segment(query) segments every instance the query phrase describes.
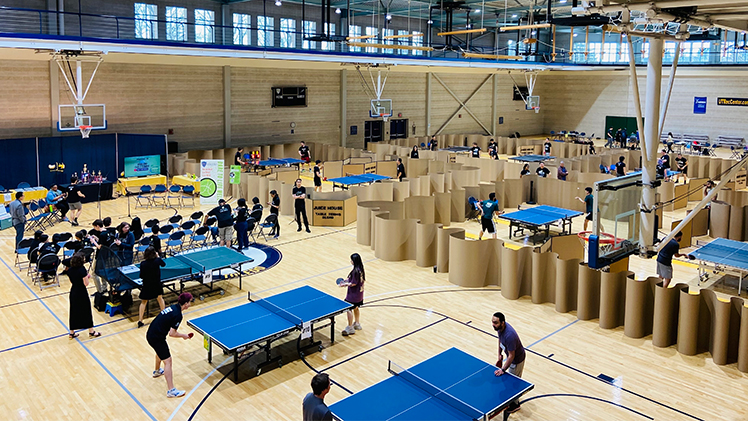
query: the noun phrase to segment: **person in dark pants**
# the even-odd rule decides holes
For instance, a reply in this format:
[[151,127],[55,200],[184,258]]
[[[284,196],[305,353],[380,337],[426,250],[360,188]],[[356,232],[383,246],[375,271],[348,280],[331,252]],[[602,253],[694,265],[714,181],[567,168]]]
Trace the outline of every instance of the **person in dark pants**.
[[402,162],[402,158],[398,158],[397,163],[397,177],[399,181],[402,181],[406,176],[405,168]]
[[60,216],[63,221],[68,221],[67,214],[70,208],[66,200],[66,196],[63,192],[59,190],[57,185],[52,185],[47,195],[46,199],[48,204],[52,205],[60,212]]
[[587,194],[584,199],[580,198],[581,197],[576,197],[576,199],[584,203],[585,207],[586,217],[585,216],[583,231],[587,231],[589,221],[592,221],[593,209],[594,200],[592,187],[586,187],[585,190]]
[[316,160],[315,165],[313,169],[314,181],[314,189],[317,193],[322,191],[322,183],[321,168],[325,167],[321,164],[321,160]]
[[270,208],[270,213],[276,215],[276,219],[274,225],[271,230],[270,235],[273,235],[276,240],[280,234],[280,224],[278,219],[279,217],[280,199],[276,190],[270,190],[271,200],[268,204]]
[[77,187],[78,180],[77,176],[72,176],[70,180],[70,186],[68,189],[67,201],[71,211],[70,219],[71,225],[78,226],[78,218],[82,211],[82,207],[81,198],[85,198],[85,196],[80,190],[78,186]]
[[[521,341],[515,329],[505,321],[505,316],[500,312],[495,312],[492,318],[492,326],[498,333],[499,342],[497,366],[498,368],[495,372],[495,376],[501,376],[506,372],[521,378],[523,371],[526,353]],[[506,409],[506,413],[513,413],[521,409],[518,399],[509,404]],[[503,357],[503,351],[508,356],[505,360]]]
[[438,148],[438,141],[434,135],[432,135],[430,140],[429,143],[429,149],[432,151],[436,151]]
[[161,280],[161,267],[165,267],[166,263],[159,257],[157,251],[153,246],[149,246],[144,253],[144,260],[140,264],[140,276],[142,280],[142,288],[140,294],[139,319],[137,324],[139,328],[144,326],[143,319],[144,313],[149,300],[156,299],[162,312],[165,308],[165,304],[163,298],[163,286]]
[[490,139],[489,143],[488,144],[488,150],[489,156],[493,159],[497,160],[499,159],[498,154],[498,148],[497,144],[494,139]]
[[239,147],[235,155],[235,162],[231,165],[237,165],[243,167],[241,168],[245,168],[247,164],[243,157],[244,148],[243,147]]
[[489,195],[489,199],[480,203],[481,221],[481,231],[477,240],[481,240],[483,235],[484,231],[488,231],[489,234],[491,234],[493,239],[497,238],[495,226],[493,222],[494,214],[499,215],[501,214],[495,193],[491,192]]
[[668,288],[673,276],[672,257],[682,257],[688,255],[678,253],[680,246],[679,242],[682,238],[682,232],[679,231],[670,242],[663,247],[658,254],[657,259],[657,274],[663,281],[663,288]]
[[298,226],[297,230],[299,233],[302,229],[302,218],[307,233],[311,232],[309,228],[308,218],[307,218],[305,201],[306,197],[306,189],[302,185],[302,179],[297,179],[295,183],[295,187],[293,188],[292,195],[294,199],[295,216]]
[[11,202],[10,206],[11,222],[15,230],[15,250],[23,238],[26,223],[25,210],[23,203],[24,196],[24,192],[15,192],[15,200]]
[[84,255],[81,253],[75,253],[71,260],[71,267],[68,271],[68,276],[71,282],[71,287],[69,297],[70,306],[69,327],[69,339],[77,338],[80,335],[74,330],[88,329],[89,337],[98,337],[102,334],[94,330],[94,326],[90,300],[87,288],[90,279],[90,275],[83,266],[84,264]]
[[249,248],[248,225],[248,207],[244,198],[240,198],[237,202],[236,214],[234,227],[237,233],[238,248],[241,252],[244,248]]
[[[166,341],[167,336],[180,338],[187,340],[192,338],[194,334],[181,334],[177,330],[183,318],[182,313],[190,307],[193,297],[189,292],[181,293],[178,299],[178,303],[170,306],[161,311],[151,323],[147,332],[146,337],[148,344],[152,347],[156,354],[155,361],[155,368],[153,372],[153,377],[156,378],[164,375],[166,379],[168,389],[167,394],[167,398],[179,397],[183,396],[186,392],[176,389],[173,384],[172,363],[172,359],[168,345]],[[162,361],[164,365],[164,369],[160,369]]]
[[118,255],[120,256],[123,265],[128,265],[132,264],[133,258],[133,250],[135,243],[134,234],[130,230],[130,224],[122,221],[116,229],[117,231],[116,238],[114,242],[118,247]]
[[328,408],[324,401],[325,396],[330,392],[331,382],[327,373],[318,373],[313,377],[311,382],[312,392],[307,394],[304,399],[302,404],[303,416],[303,421],[332,421],[333,417],[331,412]]
[[419,157],[419,153],[418,146],[416,145],[414,145],[412,151],[411,149],[410,158],[413,159],[418,159]]

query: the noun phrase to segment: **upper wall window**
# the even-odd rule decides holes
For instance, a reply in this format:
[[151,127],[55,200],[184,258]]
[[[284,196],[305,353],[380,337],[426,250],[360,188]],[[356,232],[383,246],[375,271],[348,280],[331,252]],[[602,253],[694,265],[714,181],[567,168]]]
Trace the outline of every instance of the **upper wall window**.
[[215,12],[211,10],[195,9],[195,41],[202,43],[215,43],[215,33],[214,29],[215,21]]
[[233,13],[233,41],[235,45],[247,45],[247,46],[251,44],[251,16],[248,14],[243,14]]
[[157,5],[140,3],[135,3],[134,7],[135,25],[135,37],[139,39],[158,39]]
[[187,41],[187,9],[182,7],[166,6],[166,38],[170,41]]

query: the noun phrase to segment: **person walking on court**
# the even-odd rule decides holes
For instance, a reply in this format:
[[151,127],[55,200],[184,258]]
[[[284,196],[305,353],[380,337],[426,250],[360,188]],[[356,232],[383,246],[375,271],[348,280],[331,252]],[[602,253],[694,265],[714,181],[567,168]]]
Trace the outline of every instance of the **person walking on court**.
[[302,179],[296,179],[295,186],[292,191],[292,195],[295,200],[294,201],[295,215],[298,226],[297,232],[300,232],[302,229],[302,218],[307,233],[310,233],[309,225],[306,210],[306,189],[302,185]]
[[496,229],[493,220],[494,214],[500,215],[499,208],[495,193],[491,192],[488,200],[481,202],[479,209],[481,213],[481,230],[479,234],[478,240],[481,240],[483,235],[484,231],[488,231],[489,234],[491,234],[493,239],[497,238]]
[[245,198],[240,198],[237,202],[236,214],[234,227],[237,233],[237,239],[239,251],[249,247],[248,226],[248,217],[249,213]]
[[611,128],[609,128],[607,133],[606,136],[606,142],[604,146],[604,147],[611,148],[614,146],[615,138],[612,126]]
[[205,217],[205,222],[210,216],[215,216],[217,220],[219,243],[220,246],[225,246],[230,248],[233,241],[234,222],[233,220],[231,207],[227,204],[225,199],[221,198],[218,203],[218,206],[210,211]]
[[588,223],[592,220],[594,199],[593,195],[593,191],[592,187],[586,187],[585,190],[587,194],[583,199],[577,196],[576,199],[584,203],[585,207],[586,216],[584,222],[583,231],[588,231]]
[[406,176],[405,168],[400,157],[397,160],[397,173],[396,177],[397,177],[399,181],[402,181]]
[[[153,372],[153,378],[165,376],[168,388],[167,395],[168,398],[180,397],[184,395],[186,391],[175,389],[173,382],[172,359],[168,345],[166,341],[167,336],[180,338],[187,340],[192,338],[193,334],[182,334],[177,331],[183,318],[183,312],[189,308],[193,299],[190,293],[185,292],[179,295],[177,304],[172,305],[161,311],[151,323],[147,332],[146,337],[148,344],[152,347],[156,354],[155,361],[155,368]],[[160,368],[163,361],[164,369]]]
[[347,287],[346,301],[355,307],[347,312],[348,326],[342,332],[343,336],[354,335],[356,330],[361,330],[359,307],[364,304],[364,294],[365,272],[362,260],[358,253],[353,253],[350,258],[353,268],[344,282],[339,285],[342,287]]
[[314,179],[313,177],[314,184],[314,188],[315,192],[322,192],[322,182],[321,169],[325,166],[321,165],[321,160],[316,160],[313,170]]
[[419,157],[419,153],[418,146],[416,145],[414,145],[412,151],[411,149],[410,158],[413,159],[418,159]]
[[672,260],[673,257],[682,257],[688,255],[678,253],[680,246],[679,242],[682,238],[682,231],[679,231],[670,242],[663,247],[658,254],[657,259],[657,274],[663,281],[663,288],[668,288],[672,278],[673,273]]
[[84,254],[80,253],[75,253],[71,259],[71,267],[67,272],[71,285],[69,296],[70,307],[69,318],[69,339],[77,338],[79,335],[75,330],[88,329],[89,337],[98,337],[102,334],[94,330],[94,327],[91,304],[87,288],[90,279],[90,275],[84,267]]
[[312,392],[307,394],[304,399],[302,405],[303,417],[303,421],[332,421],[333,417],[331,412],[328,408],[324,401],[325,396],[329,393],[331,386],[331,382],[327,373],[318,373],[313,377],[311,382]]
[[[492,323],[494,330],[498,332],[499,343],[498,354],[498,359],[496,365],[498,368],[495,372],[495,376],[500,376],[507,372],[520,378],[522,377],[526,353],[521,341],[515,329],[505,321],[504,313],[499,312],[495,312],[492,318]],[[507,414],[516,412],[521,409],[518,399],[509,404],[506,409]],[[505,351],[506,359],[502,358]]]
[[271,200],[268,204],[270,208],[270,213],[276,216],[274,224],[269,235],[273,235],[275,239],[279,238],[280,232],[279,213],[280,203],[280,199],[278,195],[276,190],[270,190]]
[[26,223],[25,208],[23,203],[24,197],[24,193],[19,191],[15,193],[15,200],[10,203],[11,222],[15,230],[15,245],[14,249],[18,250],[18,245],[23,239]]
[[626,165],[624,161],[625,161],[625,157],[620,155],[619,160],[615,165],[616,175],[616,176],[620,177],[626,175],[626,170],[625,172]]
[[68,189],[67,203],[71,211],[70,216],[71,226],[79,226],[78,222],[78,218],[82,212],[82,205],[81,198],[85,198],[85,196],[80,190],[77,184],[78,180],[77,176],[73,175],[70,180],[70,186]]
[[140,294],[139,319],[137,324],[139,328],[144,326],[143,319],[149,300],[156,299],[162,312],[165,308],[165,304],[163,298],[163,286],[161,280],[161,267],[165,267],[166,263],[158,256],[158,252],[153,246],[149,246],[144,252],[144,259],[140,264],[140,276],[142,280],[142,288]]

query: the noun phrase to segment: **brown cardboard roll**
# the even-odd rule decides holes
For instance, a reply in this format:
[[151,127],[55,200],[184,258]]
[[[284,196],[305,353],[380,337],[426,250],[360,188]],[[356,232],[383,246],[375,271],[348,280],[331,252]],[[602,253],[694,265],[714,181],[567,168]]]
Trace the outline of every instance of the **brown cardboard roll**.
[[650,277],[643,281],[637,280],[633,275],[627,278],[626,287],[625,320],[624,323],[624,334],[629,337],[634,338],[640,338],[652,334],[652,328],[654,308],[654,291],[653,287],[659,278]]
[[415,196],[407,198],[404,202],[404,209],[405,213],[404,217],[407,219],[414,219],[425,224],[433,224],[435,219],[435,200],[434,196]]
[[740,319],[740,330],[738,344],[737,366],[739,371],[744,373],[748,373],[748,307],[745,306],[745,303],[741,302],[737,306],[739,310]]
[[532,302],[535,304],[541,304],[547,302],[555,302],[556,277],[555,262],[558,256],[554,253],[532,253]]
[[436,265],[437,261],[437,252],[438,248],[437,237],[437,232],[440,225],[436,224],[430,224],[416,223],[416,265],[420,267],[432,267]]
[[696,355],[698,352],[699,318],[700,296],[695,294],[690,294],[687,287],[680,290],[677,346],[678,352],[685,355]]
[[476,288],[499,284],[499,270],[498,263],[500,258],[499,251],[503,243],[499,240],[474,241],[450,235],[450,260],[449,279],[451,283],[464,287],[472,287]]
[[712,202],[709,217],[709,235],[713,238],[727,238],[729,234],[730,206],[729,204],[717,202]]
[[523,292],[531,290],[532,252],[532,248],[528,247],[523,247],[517,250],[513,250],[505,247],[501,253],[501,291],[504,298],[516,300],[521,296]]
[[371,244],[371,208],[361,204],[357,204],[357,227],[356,238],[358,244],[370,246]]
[[599,326],[606,329],[612,329],[624,324],[625,295],[627,272],[602,272],[601,277],[600,292],[601,290]]
[[448,193],[435,193],[434,198],[435,196],[435,212],[434,217],[435,223],[441,224],[445,226],[449,226],[451,222],[451,194],[447,192]]
[[465,222],[465,205],[467,202],[467,197],[464,189],[451,189],[451,194],[450,213],[452,222]]
[[555,307],[557,312],[564,313],[576,310],[577,306],[578,290],[578,282],[579,260],[576,259],[564,260],[556,258],[555,264],[556,274],[556,292]]
[[652,339],[653,345],[662,348],[671,346],[677,342],[677,334],[680,294],[681,289],[689,287],[683,284],[679,284],[671,288],[662,288],[662,282],[658,282],[655,287],[654,313]]
[[416,219],[390,219],[391,215],[386,214],[375,216],[375,234],[375,256],[384,261],[416,260]]
[[601,272],[590,268],[584,263],[579,262],[579,279],[577,305],[577,318],[581,320],[591,320],[599,317],[600,299],[600,286]]
[[437,273],[445,273],[449,271],[450,249],[450,237],[454,236],[458,238],[465,238],[465,231],[461,228],[440,228],[437,233]]
[[728,233],[728,238],[732,240],[739,241],[743,241],[744,239],[743,235],[745,219],[744,221],[744,207],[741,205],[730,205],[730,215]]
[[709,313],[710,325],[709,352],[711,353],[714,363],[718,365],[724,365],[728,363],[729,332],[731,303],[727,301],[723,301],[718,298],[713,290],[703,289],[700,292]]

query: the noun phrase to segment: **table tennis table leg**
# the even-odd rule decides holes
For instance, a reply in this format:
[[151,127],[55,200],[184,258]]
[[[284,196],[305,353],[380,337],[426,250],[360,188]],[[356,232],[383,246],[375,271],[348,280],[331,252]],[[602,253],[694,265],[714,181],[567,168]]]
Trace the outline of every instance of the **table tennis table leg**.
[[208,355],[208,362],[211,363],[212,363],[212,340],[209,340],[208,343],[208,347],[207,351]]
[[330,331],[331,344],[335,342],[335,321],[334,316],[330,318],[331,333]]

